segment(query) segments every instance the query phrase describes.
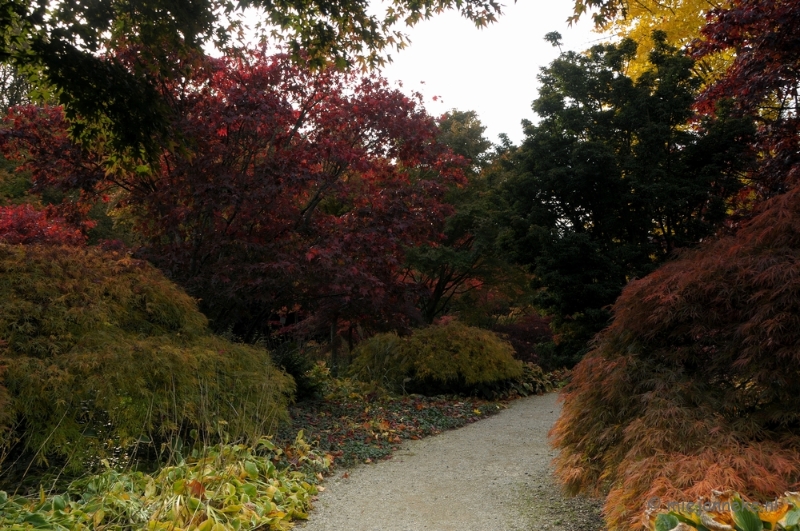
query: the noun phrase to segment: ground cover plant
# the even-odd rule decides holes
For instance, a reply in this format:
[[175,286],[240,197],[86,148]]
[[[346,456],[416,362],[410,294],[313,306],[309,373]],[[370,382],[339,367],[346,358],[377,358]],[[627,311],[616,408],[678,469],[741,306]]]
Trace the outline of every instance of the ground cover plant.
[[56,531],[79,531],[97,529],[121,531],[146,529],[152,531],[233,531],[254,529],[273,530],[287,530],[293,521],[306,518],[314,495],[319,491],[316,484],[330,465],[330,459],[312,451],[300,435],[285,449],[278,448],[266,437],[252,446],[225,444],[209,446],[198,445],[184,458],[178,455],[176,464],[164,467],[154,474],[110,469],[72,482],[65,492],[57,495],[24,497],[0,491],[0,527],[7,531],[19,531],[44,528]]
[[521,376],[495,387],[489,398],[460,395],[425,396],[418,394],[391,394],[377,381],[362,381],[351,378],[333,378],[324,362],[319,362],[306,376],[317,391],[318,396],[300,401],[290,406],[290,422],[279,429],[276,440],[287,444],[298,430],[303,430],[306,439],[318,449],[334,456],[334,464],[346,466],[389,456],[404,440],[414,440],[471,423],[501,411],[509,401],[521,397],[550,392],[563,385],[570,375],[565,371],[556,371],[545,374],[536,364],[523,363]]
[[715,491],[709,496],[696,502],[677,503],[670,507],[646,513],[643,523],[645,527],[653,531],[667,531],[671,530],[686,531],[709,529],[724,531],[759,531],[766,530],[797,531],[800,527],[800,495],[796,493],[787,493],[782,497],[762,503],[754,502],[744,499],[737,493],[730,491],[723,492]]
[[28,497],[0,491],[0,527],[14,531],[45,527],[59,531],[103,528],[113,530],[149,529],[153,530],[222,531],[245,529],[285,530],[296,520],[305,519],[320,488],[317,484],[335,465],[346,466],[387,458],[404,440],[417,439],[471,423],[501,411],[505,407],[503,402],[453,396],[391,395],[378,386],[348,379],[333,379],[324,364],[319,364],[309,377],[319,381],[324,396],[294,404],[290,409],[290,422],[283,425],[274,438],[262,438],[256,444],[178,445],[172,457],[175,464],[164,466],[152,474],[111,468],[70,482],[65,490],[58,495],[33,494]]
[[324,397],[300,402],[290,407],[290,422],[278,431],[277,441],[287,441],[301,428],[306,439],[322,452],[333,455],[335,465],[348,466],[387,457],[405,440],[422,438],[471,423],[498,412],[505,406],[500,402],[454,396],[427,397],[420,395],[392,395],[378,386],[348,379],[334,379],[325,384]]

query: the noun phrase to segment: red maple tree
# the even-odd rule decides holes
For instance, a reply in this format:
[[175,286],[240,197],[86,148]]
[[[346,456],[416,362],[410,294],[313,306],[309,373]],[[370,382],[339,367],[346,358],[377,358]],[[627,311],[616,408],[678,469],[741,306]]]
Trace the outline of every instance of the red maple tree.
[[800,103],[798,99],[798,81],[800,77],[800,34],[796,31],[800,24],[800,4],[790,0],[734,0],[727,9],[716,8],[709,11],[706,25],[702,30],[702,38],[693,43],[692,54],[698,58],[723,51],[731,51],[736,54],[733,63],[721,78],[710,85],[698,99],[696,105],[701,112],[714,113],[720,105],[732,105],[735,112],[754,117],[760,125],[755,146],[764,158],[754,178],[762,199],[784,192],[800,181]]
[[406,247],[440,240],[443,220],[449,211],[442,198],[447,183],[460,182],[465,161],[435,141],[437,128],[416,97],[408,97],[376,76],[361,77],[331,69],[315,73],[292,64],[285,56],[253,53],[242,56],[203,60],[202,68],[193,68],[191,76],[166,86],[175,111],[173,129],[181,140],[178,147],[164,151],[155,165],[108,159],[101,152],[82,149],[69,140],[60,108],[20,108],[11,115],[1,143],[5,154],[22,158],[36,185],[103,194],[115,192],[143,241],[139,254],[149,259],[198,298],[217,329],[230,329],[248,340],[261,331],[271,314],[301,310],[322,323],[364,323],[407,322],[415,312],[414,289],[400,275]]
[[80,245],[86,243],[86,235],[82,229],[86,227],[72,225],[61,216],[57,208],[50,206],[40,210],[28,204],[9,206],[0,206],[0,242],[8,244],[45,244],[68,245]]

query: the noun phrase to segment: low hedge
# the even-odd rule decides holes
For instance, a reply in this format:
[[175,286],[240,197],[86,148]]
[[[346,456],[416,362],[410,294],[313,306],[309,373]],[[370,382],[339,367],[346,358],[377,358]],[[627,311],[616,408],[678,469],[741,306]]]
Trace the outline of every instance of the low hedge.
[[394,391],[413,392],[430,395],[446,393],[485,394],[505,382],[519,378],[523,375],[523,363],[514,359],[512,346],[492,332],[452,321],[446,324],[430,326],[416,331],[410,336],[402,338],[393,333],[380,334],[366,340],[357,346],[351,369],[352,375],[362,380],[377,381]]

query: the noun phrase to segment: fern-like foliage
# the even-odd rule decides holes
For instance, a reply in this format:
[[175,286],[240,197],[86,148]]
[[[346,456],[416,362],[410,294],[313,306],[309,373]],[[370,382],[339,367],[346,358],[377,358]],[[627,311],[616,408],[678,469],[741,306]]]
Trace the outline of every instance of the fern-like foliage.
[[235,438],[255,440],[269,431],[275,421],[286,415],[286,405],[294,387],[292,379],[274,367],[266,350],[229,342],[208,333],[206,319],[197,309],[194,301],[146,262],[135,260],[124,254],[83,247],[41,246],[0,246],[0,467],[5,457],[22,455],[43,462],[51,455],[79,467],[90,457],[97,459],[142,440],[163,441],[193,429],[210,437],[225,432]]
[[565,395],[563,413],[551,434],[560,451],[556,471],[570,492],[607,493],[606,515],[611,529],[637,529],[648,499],[692,501],[714,489],[731,489],[757,500],[773,499],[788,490],[796,490],[800,479],[800,257],[800,186],[767,202],[758,214],[734,235],[724,237],[687,252],[646,277],[632,282],[614,304],[614,323],[597,337],[594,349],[576,368]]

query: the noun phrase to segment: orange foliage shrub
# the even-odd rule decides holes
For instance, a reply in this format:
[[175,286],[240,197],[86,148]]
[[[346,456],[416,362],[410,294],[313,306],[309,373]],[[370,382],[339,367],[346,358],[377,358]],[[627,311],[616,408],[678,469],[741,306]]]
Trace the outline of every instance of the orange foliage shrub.
[[734,490],[756,500],[769,500],[797,487],[800,479],[800,186],[765,203],[760,213],[734,235],[724,237],[687,252],[643,279],[632,282],[615,303],[613,324],[596,338],[595,347],[575,369],[565,394],[563,413],[550,435],[561,452],[557,460],[557,473],[570,492],[607,493],[605,512],[610,529],[638,529],[649,498],[691,502],[713,490]]

